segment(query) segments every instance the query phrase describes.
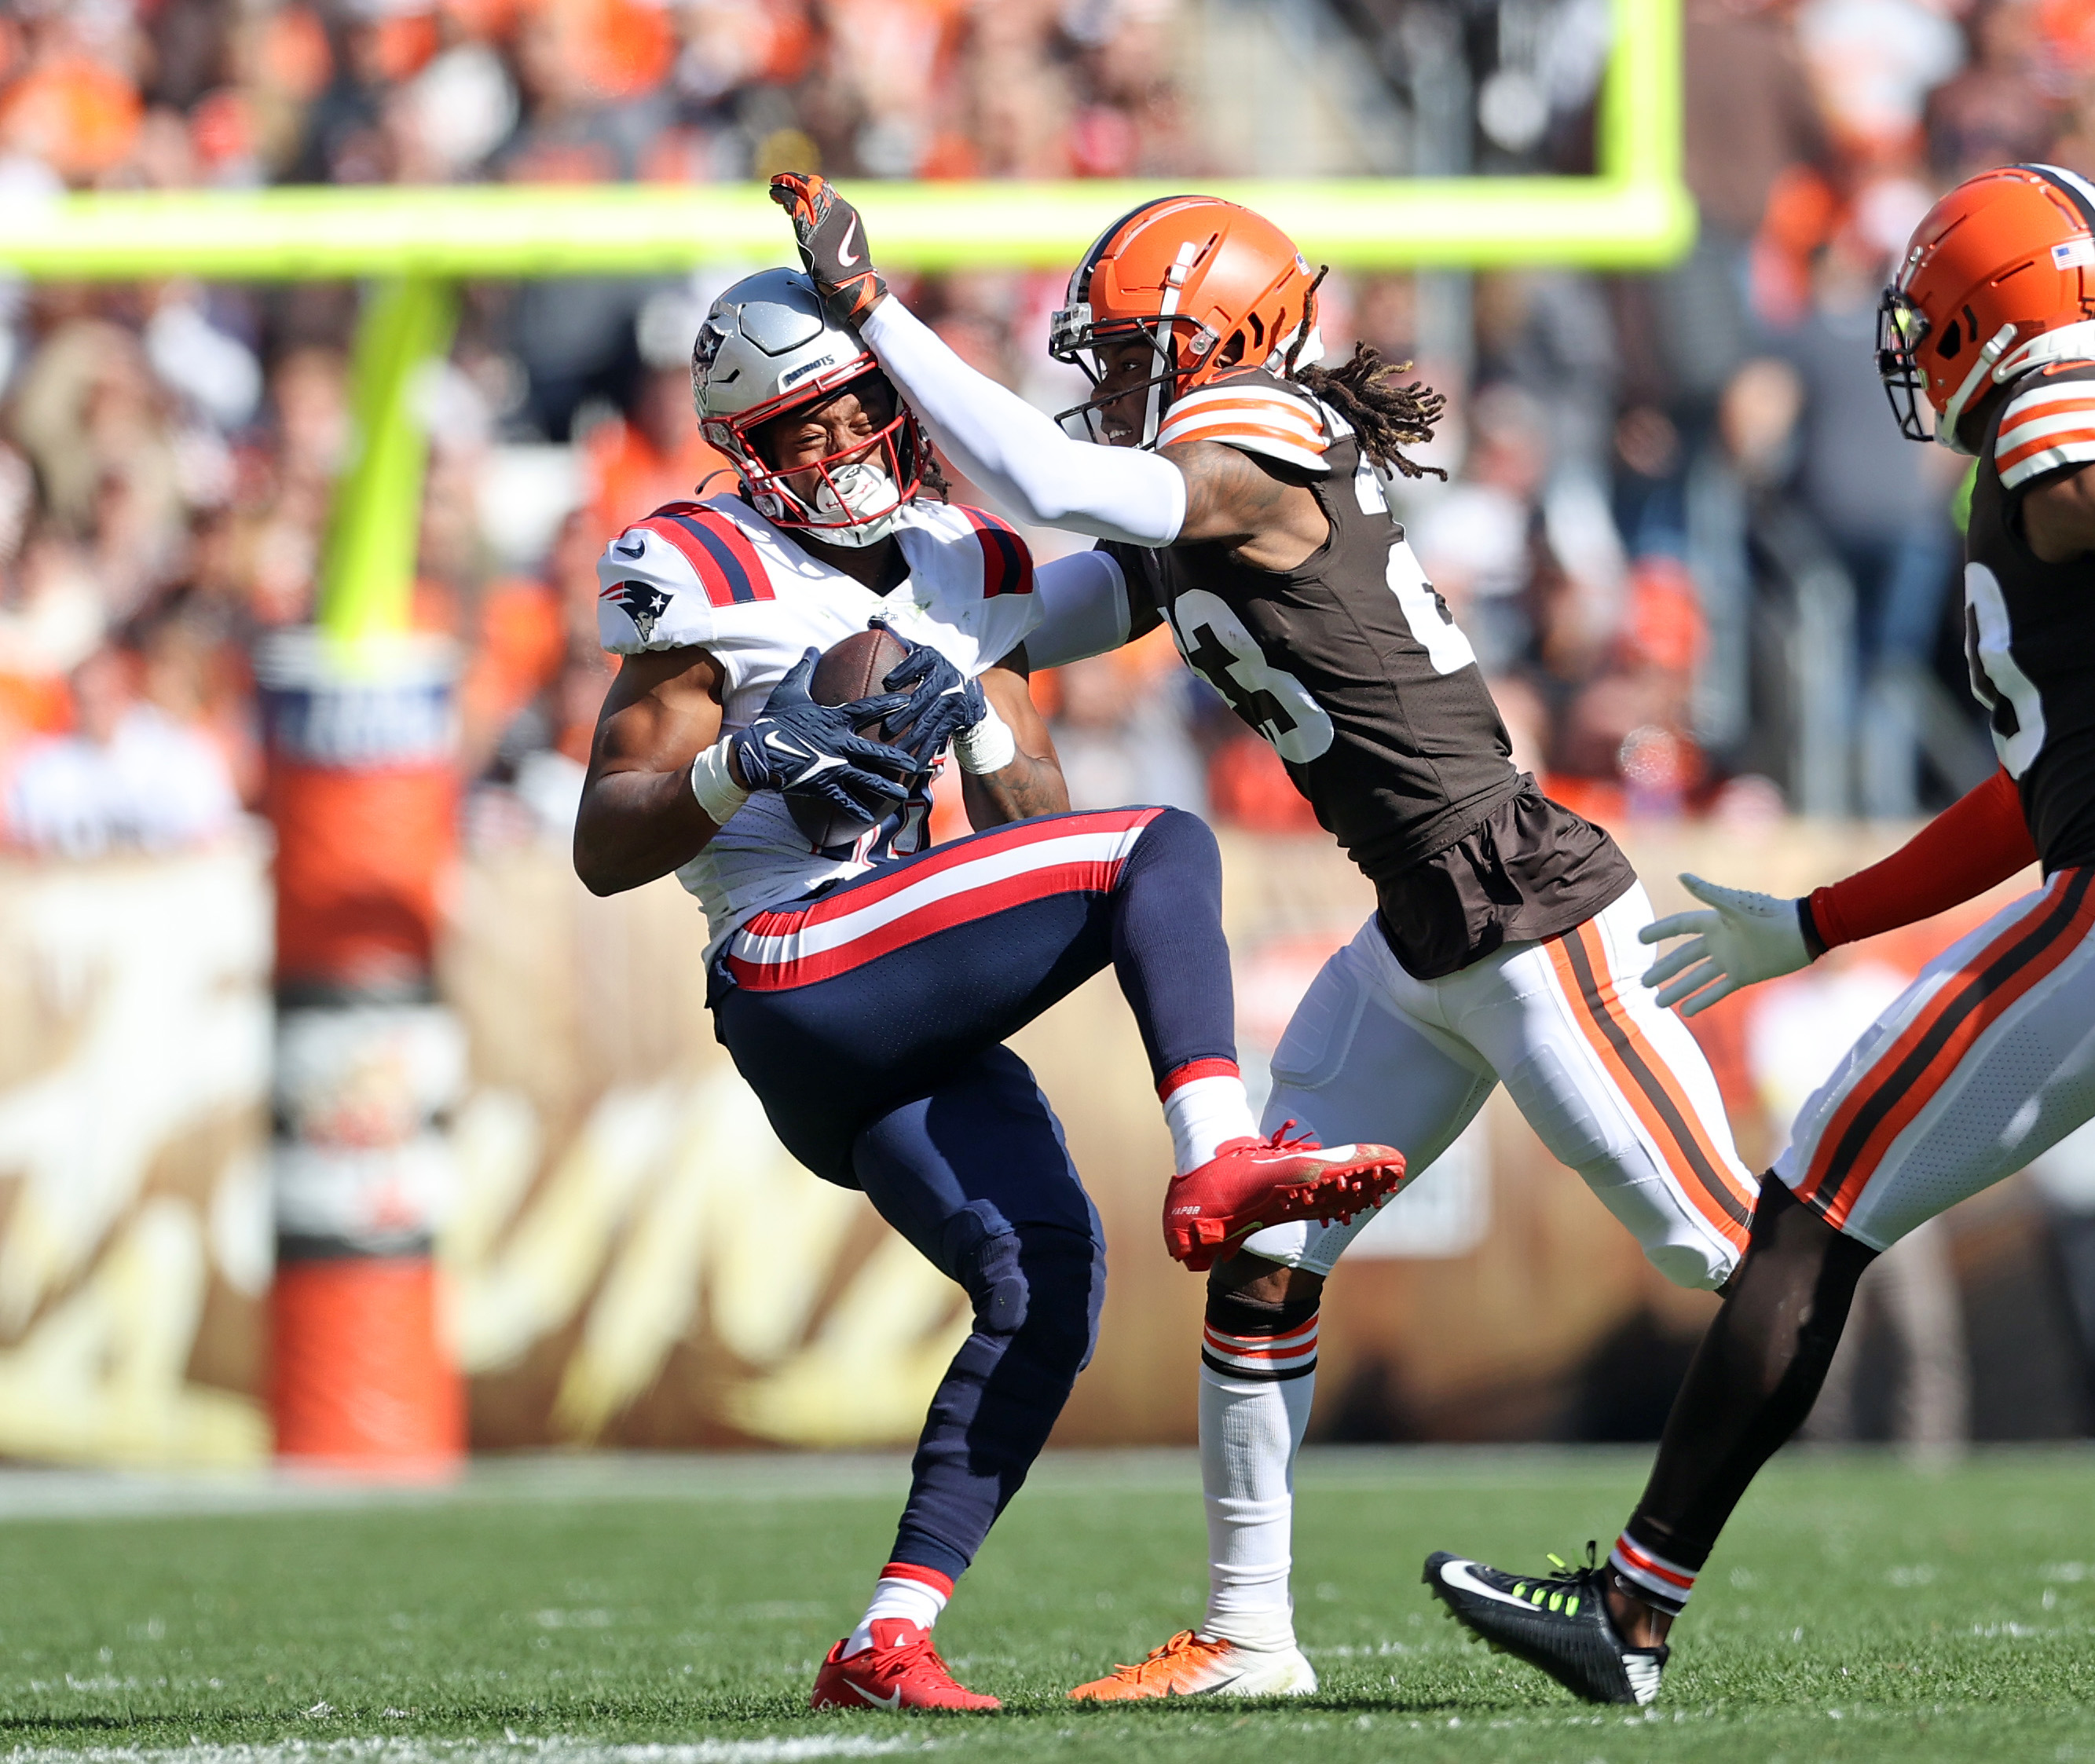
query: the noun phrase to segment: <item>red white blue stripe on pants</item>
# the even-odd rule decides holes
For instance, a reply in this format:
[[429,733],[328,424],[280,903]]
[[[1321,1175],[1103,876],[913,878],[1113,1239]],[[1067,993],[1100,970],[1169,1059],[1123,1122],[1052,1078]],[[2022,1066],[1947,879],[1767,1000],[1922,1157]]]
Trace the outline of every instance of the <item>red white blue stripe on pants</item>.
[[759,912],[730,940],[724,963],[737,985],[752,991],[783,991],[834,978],[928,937],[1021,904],[1065,892],[1110,892],[1143,830],[1163,812],[1154,807],[1065,814],[997,830],[886,865],[804,904]]

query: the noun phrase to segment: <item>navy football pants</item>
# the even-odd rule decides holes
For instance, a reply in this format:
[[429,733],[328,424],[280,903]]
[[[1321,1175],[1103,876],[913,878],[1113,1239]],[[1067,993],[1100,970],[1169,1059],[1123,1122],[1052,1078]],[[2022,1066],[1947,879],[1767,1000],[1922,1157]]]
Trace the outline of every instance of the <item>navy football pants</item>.
[[1067,814],[1023,821],[940,847],[756,916],[730,940],[716,961],[716,1026],[785,1145],[816,1174],[865,1191],[882,1217],[969,1295],[975,1323],[933,1399],[892,1559],[958,1577],[1029,1470],[1093,1348],[1104,1284],[1104,1235],[1044,1096],[1004,1039],[1111,962],[1137,1020],[1156,1079],[1202,1061],[1235,1061],[1230,971],[1220,924],[1220,864],[1213,834],[1192,815],[1155,808]]

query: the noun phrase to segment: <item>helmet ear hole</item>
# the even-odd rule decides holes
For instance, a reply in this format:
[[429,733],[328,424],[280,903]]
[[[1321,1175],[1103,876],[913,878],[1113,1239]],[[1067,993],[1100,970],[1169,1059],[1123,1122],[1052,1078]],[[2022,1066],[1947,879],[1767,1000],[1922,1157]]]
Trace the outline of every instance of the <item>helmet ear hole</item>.
[[1248,355],[1248,341],[1245,332],[1240,329],[1233,333],[1217,355],[1214,364],[1217,370],[1224,370],[1240,365]]
[[1962,347],[1963,339],[1959,321],[1953,319],[1943,334],[1938,346],[1939,352],[1945,360],[1954,359]]

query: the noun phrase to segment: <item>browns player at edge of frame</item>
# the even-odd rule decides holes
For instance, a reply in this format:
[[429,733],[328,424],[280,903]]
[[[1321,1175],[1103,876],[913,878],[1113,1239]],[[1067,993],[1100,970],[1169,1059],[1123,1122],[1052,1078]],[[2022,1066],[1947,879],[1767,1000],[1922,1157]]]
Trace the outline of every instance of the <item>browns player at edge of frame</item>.
[[1807,1417],[1843,1331],[1858,1277],[1875,1256],[1932,1217],[2021,1169],[2095,1114],[2095,186],[2067,169],[2025,164],[1984,172],[1951,190],[1922,219],[1880,305],[1878,364],[1902,434],[1976,457],[1964,573],[1967,660],[2002,769],[1881,864],[1795,902],[1696,883],[1710,909],[1650,926],[1647,939],[1688,939],[1653,965],[1645,982],[1691,1013],[1744,985],[1801,968],[1827,948],[1933,915],[2041,862],[2045,881],[1935,959],[1853,1047],[1801,1112],[1788,1148],[1766,1179],[1749,1250],[1677,1396],[1644,1493],[1605,1561],[1545,1577],[1521,1577],[1444,1552],[1428,1559],[1426,1583],[1468,1627],[1595,1702],[1650,1702],[1668,1657],[1667,1637],[1728,1518],[1759,1469]]

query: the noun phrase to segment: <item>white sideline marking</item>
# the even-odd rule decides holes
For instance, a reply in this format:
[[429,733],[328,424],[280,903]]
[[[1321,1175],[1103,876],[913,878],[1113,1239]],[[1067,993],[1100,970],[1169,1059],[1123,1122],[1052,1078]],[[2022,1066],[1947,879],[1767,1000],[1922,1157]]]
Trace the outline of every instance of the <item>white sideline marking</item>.
[[852,1736],[810,1736],[744,1740],[704,1740],[678,1744],[598,1744],[561,1738],[499,1740],[452,1740],[373,1738],[311,1742],[294,1740],[260,1744],[206,1744],[161,1748],[17,1748],[0,1755],[5,1764],[525,1764],[530,1760],[547,1764],[801,1764],[801,1761],[869,1757],[929,1747],[928,1742]]

